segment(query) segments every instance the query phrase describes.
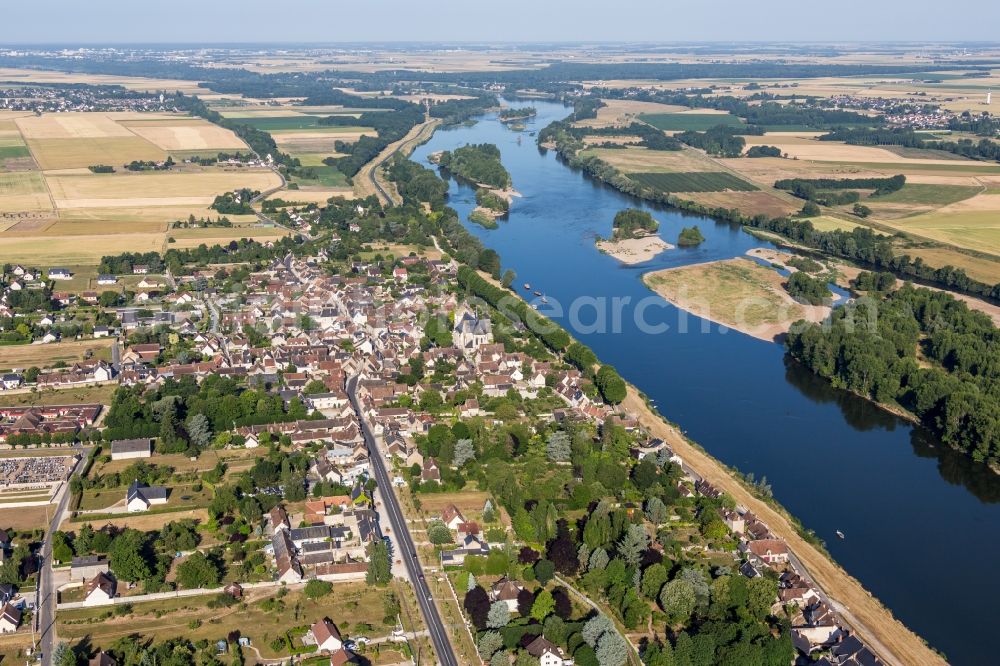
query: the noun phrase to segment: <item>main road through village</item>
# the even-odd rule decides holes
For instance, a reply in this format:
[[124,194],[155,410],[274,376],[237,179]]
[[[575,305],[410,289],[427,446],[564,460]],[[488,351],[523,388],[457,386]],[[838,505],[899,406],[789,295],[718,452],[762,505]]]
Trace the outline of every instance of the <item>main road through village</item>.
[[423,576],[415,547],[385,466],[385,462],[376,444],[374,436],[362,414],[357,397],[357,377],[351,377],[347,383],[347,391],[360,423],[370,455],[371,466],[395,536],[394,540],[396,551],[401,557],[415,592],[416,598],[436,652],[437,662],[445,666],[458,666],[457,660],[427,583]]

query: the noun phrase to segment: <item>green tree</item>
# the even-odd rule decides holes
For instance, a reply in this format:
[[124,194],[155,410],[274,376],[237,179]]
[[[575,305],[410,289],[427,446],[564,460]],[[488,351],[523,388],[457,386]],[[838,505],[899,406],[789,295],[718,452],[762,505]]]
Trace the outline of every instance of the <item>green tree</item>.
[[442,521],[436,520],[429,525],[427,529],[428,540],[435,545],[441,545],[453,543],[454,539],[450,530]]
[[143,533],[131,528],[127,528],[113,539],[108,552],[110,568],[119,580],[134,582],[143,581],[150,577],[151,570],[143,554],[146,549],[146,538]]
[[210,588],[218,585],[222,574],[221,567],[217,560],[209,557],[200,551],[196,551],[182,562],[177,568],[177,581],[182,587],[190,589],[197,588]]
[[672,623],[686,623],[694,611],[696,600],[694,588],[689,581],[677,579],[664,584],[660,594],[660,604]]
[[547,559],[540,559],[534,564],[533,569],[536,580],[544,587],[547,583],[553,579],[555,570],[555,566],[553,562]]
[[210,421],[204,414],[199,413],[187,418],[186,427],[190,441],[200,448],[204,448],[208,446],[211,441],[213,436]]
[[311,579],[306,584],[304,590],[304,595],[310,599],[315,600],[330,594],[333,588],[332,583],[318,579]]
[[549,460],[553,462],[569,462],[571,455],[571,444],[568,434],[564,431],[556,431],[549,436],[546,445],[546,453]]
[[547,590],[543,590],[536,595],[532,605],[531,612],[531,617],[539,622],[543,622],[547,616],[551,614],[555,608],[555,603],[551,593]]
[[647,598],[655,600],[659,598],[659,593],[663,586],[668,580],[668,572],[662,563],[655,563],[646,568],[642,575],[641,591]]
[[392,579],[390,558],[387,546],[383,541],[379,539],[370,543],[367,549],[368,560],[368,567],[366,575],[366,582],[370,585],[384,586],[388,584]]
[[491,629],[501,629],[509,624],[511,617],[509,608],[505,601],[498,601],[491,604],[487,619],[487,627]]

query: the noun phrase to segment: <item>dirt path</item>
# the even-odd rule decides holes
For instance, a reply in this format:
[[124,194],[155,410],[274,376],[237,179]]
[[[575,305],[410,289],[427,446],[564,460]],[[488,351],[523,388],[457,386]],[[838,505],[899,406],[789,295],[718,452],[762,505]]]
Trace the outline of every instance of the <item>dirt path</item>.
[[380,165],[395,153],[400,152],[408,156],[417,145],[428,137],[441,122],[440,119],[433,119],[414,127],[402,139],[389,145],[377,156],[360,170],[353,179],[354,192],[356,197],[361,198],[378,194],[376,186],[371,178],[375,178],[380,186],[387,192],[396,194],[395,186],[380,176]]
[[652,435],[666,441],[691,469],[718,488],[732,496],[737,503],[752,511],[780,538],[786,541],[790,549],[803,565],[814,582],[846,612],[842,614],[863,641],[871,646],[887,663],[909,666],[915,664],[946,664],[945,660],[929,648],[920,638],[901,623],[855,579],[815,547],[800,537],[785,513],[756,498],[719,462],[691,443],[675,428],[653,413],[639,396],[634,387],[630,386],[628,395],[622,406],[626,411],[636,416]]

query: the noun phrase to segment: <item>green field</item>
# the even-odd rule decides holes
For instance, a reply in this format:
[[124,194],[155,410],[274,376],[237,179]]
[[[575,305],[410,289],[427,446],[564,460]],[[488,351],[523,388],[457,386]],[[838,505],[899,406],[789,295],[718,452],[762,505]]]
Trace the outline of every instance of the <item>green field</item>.
[[314,129],[325,126],[319,125],[320,116],[304,115],[299,116],[257,117],[245,118],[239,118],[239,122],[265,131]]
[[871,202],[918,204],[944,206],[973,197],[981,192],[982,188],[974,186],[931,184],[911,184],[905,185],[902,189],[886,195],[869,197]]
[[682,172],[678,173],[629,173],[628,177],[641,185],[665,192],[716,192],[728,190],[737,191],[752,191],[759,190],[756,186],[726,172]]
[[640,114],[639,119],[659,129],[667,131],[703,131],[720,125],[739,126],[743,124],[739,118],[730,114],[705,114],[683,113],[663,113],[659,114]]
[[349,185],[347,178],[343,173],[333,167],[325,166],[311,166],[304,170],[311,176],[306,178],[298,177],[294,177],[292,181],[306,187],[312,185],[331,187],[345,187]]
[[0,160],[12,159],[28,157],[30,156],[30,152],[26,146],[22,144],[22,145],[0,146]]

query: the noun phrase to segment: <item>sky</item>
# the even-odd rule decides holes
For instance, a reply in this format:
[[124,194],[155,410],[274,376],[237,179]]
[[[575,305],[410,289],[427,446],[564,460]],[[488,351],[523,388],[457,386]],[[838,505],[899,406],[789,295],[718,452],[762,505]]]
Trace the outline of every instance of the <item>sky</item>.
[[616,41],[669,42],[686,41],[1000,41],[1000,2],[993,0],[842,0],[821,3],[814,0],[504,0],[500,2],[473,0],[16,0],[3,3],[0,44],[51,43],[91,44],[281,42],[450,41],[528,42],[533,41]]

